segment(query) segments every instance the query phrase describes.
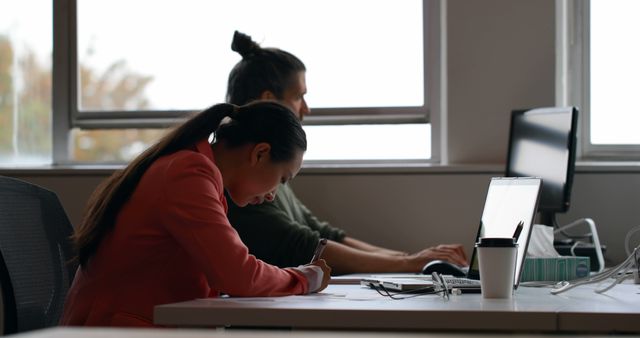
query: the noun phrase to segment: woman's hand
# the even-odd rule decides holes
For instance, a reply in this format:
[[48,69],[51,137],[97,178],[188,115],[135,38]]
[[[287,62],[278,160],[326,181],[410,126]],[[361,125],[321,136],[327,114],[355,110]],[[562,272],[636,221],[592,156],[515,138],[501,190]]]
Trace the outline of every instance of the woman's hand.
[[328,285],[331,275],[331,268],[329,267],[324,259],[319,259],[314,262],[309,264],[309,265],[313,265],[317,266],[321,268],[323,273],[322,280],[320,287],[316,290],[313,292],[319,292],[325,289]]

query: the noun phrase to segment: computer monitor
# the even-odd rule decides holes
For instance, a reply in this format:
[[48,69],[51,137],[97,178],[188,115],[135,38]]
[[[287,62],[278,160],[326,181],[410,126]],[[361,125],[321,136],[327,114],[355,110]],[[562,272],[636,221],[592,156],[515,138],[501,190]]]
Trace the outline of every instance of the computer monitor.
[[512,111],[508,154],[506,172],[506,177],[516,177],[525,176],[542,178],[543,184],[538,208],[539,216],[539,223],[551,226],[556,226],[555,214],[559,212],[565,212],[569,209],[571,191],[575,166],[576,138],[578,111],[575,107],[554,107]]

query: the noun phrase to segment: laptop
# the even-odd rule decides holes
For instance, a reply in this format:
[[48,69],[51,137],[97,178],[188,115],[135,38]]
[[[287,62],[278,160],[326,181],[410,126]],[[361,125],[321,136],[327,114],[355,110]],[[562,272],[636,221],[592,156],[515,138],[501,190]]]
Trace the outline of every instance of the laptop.
[[[476,235],[475,242],[484,237],[512,237],[518,224],[522,221],[523,227],[517,242],[518,246],[514,283],[514,288],[518,287],[522,272],[534,218],[537,208],[542,181],[540,178],[522,177],[494,177],[490,181],[479,226]],[[406,292],[417,291],[429,291],[429,286],[434,287],[431,276],[413,274],[401,276],[397,275],[391,276],[379,275],[362,278],[360,284],[369,287],[383,287],[389,290]],[[469,266],[465,277],[444,276],[449,287],[458,289],[464,292],[480,292],[480,278],[477,251],[474,247]]]

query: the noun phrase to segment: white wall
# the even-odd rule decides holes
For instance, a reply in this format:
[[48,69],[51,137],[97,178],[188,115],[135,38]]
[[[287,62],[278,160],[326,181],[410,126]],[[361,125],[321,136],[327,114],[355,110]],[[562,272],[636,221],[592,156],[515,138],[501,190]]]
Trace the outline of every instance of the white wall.
[[[499,170],[476,170],[467,168],[463,171],[451,172],[432,170],[427,172],[337,173],[319,173],[315,170],[308,170],[300,174],[293,182],[298,197],[321,218],[343,228],[353,236],[388,247],[411,251],[440,243],[462,242],[470,254],[477,228],[488,183],[490,177],[502,175]],[[637,205],[640,198],[640,172],[606,172],[582,170],[575,176],[571,209],[567,214],[558,216],[560,223],[567,223],[577,218],[590,217],[597,223],[602,242],[608,246],[606,257],[610,263],[619,262],[625,257],[623,243],[626,232],[634,226],[640,225],[640,213]],[[57,192],[73,225],[79,224],[87,198],[100,181],[107,177],[107,173],[102,171],[78,176],[67,172],[46,174],[6,171],[1,173],[38,184]]]
[[[502,176],[502,171],[473,171],[463,173],[383,174],[355,174],[345,175],[309,174],[299,175],[294,181],[294,186],[299,198],[321,218],[345,229],[352,235],[381,245],[404,250],[416,250],[439,243],[456,242],[463,243],[470,254],[472,249],[490,176]],[[569,213],[558,215],[559,224],[566,224],[576,219],[588,217],[595,221],[599,230],[601,242],[607,246],[606,258],[608,264],[619,262],[625,258],[624,245],[625,234],[633,227],[640,224],[638,205],[640,198],[640,174],[636,172],[592,172],[581,170],[574,178],[572,202]],[[571,233],[585,233],[587,228],[579,228]]]
[[506,158],[510,111],[514,109],[554,105],[555,85],[555,2],[551,0],[484,0],[480,1],[448,0],[447,4],[448,82],[448,125],[449,161],[453,163],[504,163]]
[[[417,250],[425,246],[445,242],[462,242],[470,251],[475,234],[489,177],[501,174],[507,150],[508,119],[511,109],[554,105],[554,0],[486,0],[480,1],[448,0],[448,128],[449,158],[451,162],[461,164],[491,164],[490,169],[441,170],[403,170],[327,172],[305,169],[294,182],[294,188],[301,198],[318,216],[346,229],[354,236],[386,246],[407,250]],[[640,200],[640,168],[621,171],[593,171],[586,168],[579,171],[575,178],[571,211],[559,219],[565,222],[582,217],[591,217],[598,223],[603,243],[608,245],[608,258],[616,263],[624,257],[623,242],[625,233],[640,222],[636,201]],[[58,193],[73,223],[78,224],[88,196],[109,171],[87,171],[79,177],[74,172],[12,171],[0,173],[25,179],[50,188]]]

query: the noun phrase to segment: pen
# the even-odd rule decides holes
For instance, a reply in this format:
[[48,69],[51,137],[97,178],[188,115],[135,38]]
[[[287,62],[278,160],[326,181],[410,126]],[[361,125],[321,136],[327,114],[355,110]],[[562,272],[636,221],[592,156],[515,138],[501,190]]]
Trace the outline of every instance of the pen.
[[310,263],[312,263],[318,260],[320,257],[327,243],[327,239],[325,238],[321,238],[318,243],[316,247]]
[[513,235],[514,240],[516,243],[523,229],[524,222],[522,221],[520,221],[517,225],[515,231]]

